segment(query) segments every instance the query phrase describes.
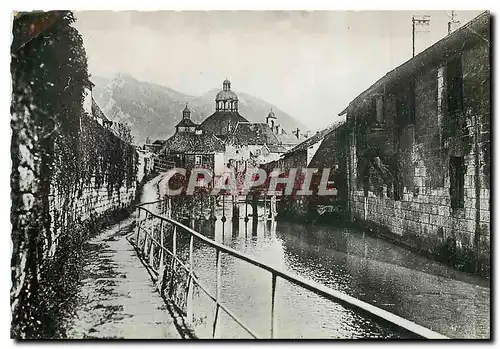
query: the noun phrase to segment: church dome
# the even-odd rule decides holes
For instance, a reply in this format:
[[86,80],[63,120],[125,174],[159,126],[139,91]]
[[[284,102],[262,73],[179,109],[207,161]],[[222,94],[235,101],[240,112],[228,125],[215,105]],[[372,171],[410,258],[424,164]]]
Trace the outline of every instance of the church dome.
[[228,100],[237,101],[238,99],[237,95],[233,92],[229,90],[225,91],[225,90],[221,91],[216,95],[216,101],[224,101]]
[[223,81],[223,90],[219,92],[216,96],[215,100],[216,106],[216,111],[233,112],[238,111],[238,98],[235,93],[231,91],[231,82],[227,79]]
[[237,101],[238,99],[237,95],[233,92],[231,90],[231,82],[227,79],[226,78],[223,82],[223,90],[219,92],[216,96],[216,101]]

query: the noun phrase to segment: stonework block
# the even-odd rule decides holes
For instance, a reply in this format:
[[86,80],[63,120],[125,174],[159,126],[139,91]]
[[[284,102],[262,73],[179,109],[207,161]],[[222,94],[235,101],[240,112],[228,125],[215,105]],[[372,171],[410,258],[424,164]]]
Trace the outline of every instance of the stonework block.
[[480,221],[485,222],[490,222],[490,211],[488,210],[481,210],[480,213]]

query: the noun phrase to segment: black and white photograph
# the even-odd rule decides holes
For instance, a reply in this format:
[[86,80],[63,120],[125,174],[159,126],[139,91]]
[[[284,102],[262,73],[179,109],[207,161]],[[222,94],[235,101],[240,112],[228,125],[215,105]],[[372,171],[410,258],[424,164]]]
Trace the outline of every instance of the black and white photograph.
[[151,339],[174,340],[280,339],[311,340],[492,339],[491,155],[493,13],[488,10],[408,10],[102,10],[17,10],[10,14],[10,130],[7,166],[10,176],[10,229],[9,274],[11,339]]

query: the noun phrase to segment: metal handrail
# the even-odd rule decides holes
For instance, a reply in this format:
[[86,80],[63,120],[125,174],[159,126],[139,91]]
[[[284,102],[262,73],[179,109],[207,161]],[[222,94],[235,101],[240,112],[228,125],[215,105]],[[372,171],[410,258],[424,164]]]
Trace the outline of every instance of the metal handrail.
[[[143,206],[165,202],[162,200],[149,202],[142,203],[135,207],[139,209],[139,221],[141,209],[146,212],[145,221],[148,216],[159,219],[161,223],[168,222],[174,226],[172,252],[163,245],[163,237],[161,242],[153,238],[150,232],[138,224],[136,244],[139,244],[139,231],[144,231],[144,253],[146,256],[146,240],[149,236],[151,240],[149,261],[153,261],[153,244],[160,248],[160,253],[167,252],[189,275],[188,298],[193,296],[193,283],[197,284],[215,303],[216,307],[212,334],[215,338],[219,307],[224,311],[255,339],[260,337],[220,301],[221,279],[221,252],[258,267],[271,273],[272,277],[271,306],[271,322],[270,337],[274,338],[275,317],[274,310],[277,278],[279,277],[329,300],[389,323],[403,330],[422,338],[431,339],[449,339],[448,337],[394,314],[341,292],[329,288],[316,282],[283,270],[279,270],[250,256],[208,238],[203,235],[171,218],[154,213]],[[193,272],[193,249],[194,237],[216,250],[216,294],[214,295],[196,278]],[[176,256],[176,241],[177,227],[190,234],[189,267]],[[188,321],[192,320],[193,313],[188,301]],[[161,273],[150,263],[152,270],[157,274]],[[162,267],[163,258],[160,258],[160,270]]]

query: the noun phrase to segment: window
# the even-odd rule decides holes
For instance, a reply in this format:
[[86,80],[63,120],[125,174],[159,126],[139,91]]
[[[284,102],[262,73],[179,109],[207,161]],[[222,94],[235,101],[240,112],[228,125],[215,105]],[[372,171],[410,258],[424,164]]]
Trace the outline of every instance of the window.
[[195,165],[201,165],[202,163],[202,156],[200,155],[195,155]]
[[452,209],[464,207],[464,180],[465,174],[464,157],[450,157],[450,191],[451,205]]
[[454,58],[447,63],[446,70],[447,97],[448,113],[453,114],[463,109],[463,83],[462,64],[461,57],[459,56]]

